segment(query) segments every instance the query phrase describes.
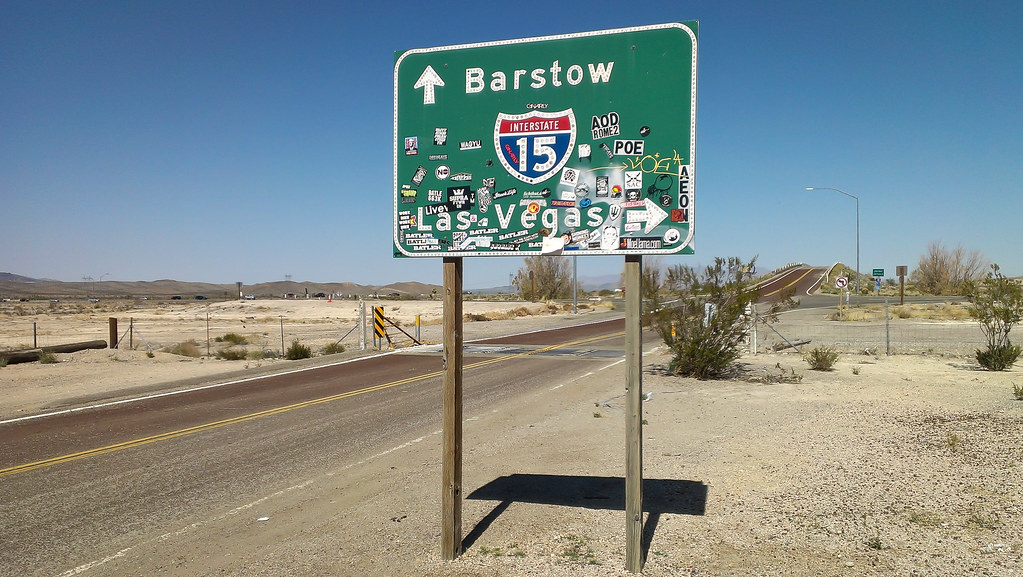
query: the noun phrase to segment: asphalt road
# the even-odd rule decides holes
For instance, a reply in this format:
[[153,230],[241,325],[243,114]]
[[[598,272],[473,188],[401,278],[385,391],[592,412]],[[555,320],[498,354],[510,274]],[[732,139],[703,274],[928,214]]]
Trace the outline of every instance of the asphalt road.
[[[191,392],[153,397],[119,405],[0,425],[0,535],[4,535],[0,575],[106,575],[102,561],[120,555],[141,543],[159,543],[162,537],[210,518],[232,514],[269,495],[284,491],[319,471],[333,471],[437,431],[441,427],[442,368],[439,346],[415,353],[393,354]],[[619,320],[468,344],[464,360],[464,398],[466,415],[492,404],[571,379],[622,357],[624,321]],[[175,565],[173,559],[146,560],[146,573]]]
[[776,302],[789,296],[799,299],[810,295],[818,289],[829,267],[821,267],[799,266],[784,272],[772,278],[760,285],[760,302]]

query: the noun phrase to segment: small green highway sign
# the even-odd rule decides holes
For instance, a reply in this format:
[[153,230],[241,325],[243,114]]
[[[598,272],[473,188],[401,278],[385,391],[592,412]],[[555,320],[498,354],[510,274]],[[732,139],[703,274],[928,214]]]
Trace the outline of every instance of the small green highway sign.
[[874,268],[873,271],[873,276],[878,278],[883,277],[884,277],[884,269]]
[[394,257],[445,256],[526,256],[538,254],[691,254],[694,228],[697,22],[684,22],[553,36],[407,50],[394,53]]

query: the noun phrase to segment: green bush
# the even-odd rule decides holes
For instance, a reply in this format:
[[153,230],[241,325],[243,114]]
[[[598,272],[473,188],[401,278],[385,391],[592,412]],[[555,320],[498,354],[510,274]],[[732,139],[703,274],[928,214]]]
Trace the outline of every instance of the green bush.
[[288,360],[298,360],[312,357],[312,353],[309,346],[301,344],[298,340],[294,340],[285,353],[285,358]]
[[1023,386],[1020,386],[1013,383],[1014,396],[1016,400],[1023,401]]
[[237,349],[230,348],[221,350],[216,352],[216,358],[224,360],[245,360],[247,357],[247,351],[243,349]]
[[1021,349],[1020,345],[993,345],[989,344],[987,349],[976,351],[976,358],[979,364],[986,369],[993,371],[1002,371],[1011,367],[1015,362],[1021,353]]
[[818,346],[804,354],[804,358],[812,370],[828,371],[833,370],[833,367],[840,354],[832,348],[827,346]]
[[1013,365],[1020,354],[1022,347],[1012,344],[1009,336],[1013,327],[1023,321],[1023,284],[1001,274],[998,265],[992,263],[991,270],[981,283],[968,285],[967,295],[972,305],[971,314],[979,321],[981,328],[987,339],[987,349],[976,351],[976,359],[981,366],[989,370],[999,371],[1008,369]]
[[38,360],[42,364],[53,364],[59,362],[56,354],[50,351],[41,352]]
[[325,345],[322,350],[322,355],[330,355],[337,354],[341,353],[345,351],[345,347],[341,344],[336,342],[331,344]]
[[243,345],[248,343],[246,336],[239,335],[235,333],[228,333],[220,337],[216,337],[215,340],[217,342],[227,342],[233,345]]
[[8,359],[6,356],[0,355],[0,368],[6,367],[8,364]]
[[[643,273],[643,295],[651,295],[658,291],[664,292],[673,304],[655,310],[651,316],[652,322],[673,355],[668,368],[673,374],[701,379],[723,377],[742,353],[744,339],[752,323],[750,312],[759,297],[758,288],[751,282],[755,259],[746,263],[735,257],[725,259],[719,257],[701,272],[689,266],[677,265],[666,270],[662,284],[656,288],[661,275]],[[795,303],[788,297],[770,305],[767,310],[757,311],[761,320],[776,320],[777,312]]]

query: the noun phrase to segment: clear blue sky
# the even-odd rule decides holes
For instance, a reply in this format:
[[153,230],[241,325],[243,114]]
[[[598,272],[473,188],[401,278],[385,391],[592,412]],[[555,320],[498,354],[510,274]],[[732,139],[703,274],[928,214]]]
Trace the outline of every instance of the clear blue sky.
[[[175,280],[252,283],[284,279],[382,284],[399,281],[441,282],[440,259],[392,259],[392,76],[395,50],[693,20],[699,21],[695,256],[661,257],[661,264],[706,264],[716,256],[759,257],[761,271],[795,261],[821,265],[855,261],[855,201],[834,191],[805,191],[808,186],[839,188],[860,197],[861,271],[916,264],[930,240],[981,252],[1010,275],[1023,275],[1023,3],[1015,2],[562,2],[3,2],[0,9],[0,271],[72,282],[109,273],[105,280]],[[468,258],[465,263],[465,288],[503,285],[522,262],[516,258]],[[621,257],[579,257],[580,277],[618,274]]]

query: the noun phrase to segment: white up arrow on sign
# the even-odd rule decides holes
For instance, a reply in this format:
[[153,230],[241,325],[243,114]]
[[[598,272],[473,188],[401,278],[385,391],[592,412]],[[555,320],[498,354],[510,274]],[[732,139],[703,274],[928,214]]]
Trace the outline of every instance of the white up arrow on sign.
[[627,222],[646,222],[644,229],[644,234],[648,234],[669,215],[655,203],[649,199],[645,199],[645,210],[635,210],[627,212]]
[[444,81],[429,64],[414,85],[414,89],[424,88],[423,99],[424,97],[424,104],[435,104],[435,86],[445,86]]

